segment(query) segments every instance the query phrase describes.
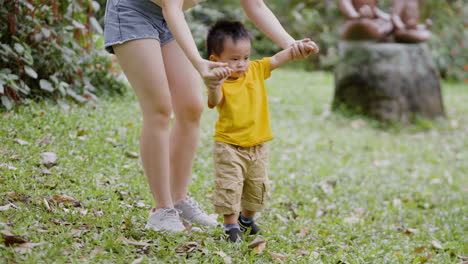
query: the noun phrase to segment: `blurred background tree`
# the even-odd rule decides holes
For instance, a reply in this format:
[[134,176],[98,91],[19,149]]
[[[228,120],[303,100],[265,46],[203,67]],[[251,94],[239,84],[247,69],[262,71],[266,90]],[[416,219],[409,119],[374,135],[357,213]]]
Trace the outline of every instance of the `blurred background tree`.
[[[122,94],[125,90],[119,78],[118,69],[114,59],[104,51],[102,31],[106,0],[86,0],[70,1],[48,0],[0,0],[0,99],[4,107],[9,108],[27,98],[49,98],[57,100],[68,97],[80,102],[95,100],[96,96],[107,94]],[[338,0],[265,0],[289,33],[296,39],[308,37],[317,42],[321,48],[321,53],[303,62],[294,64],[310,70],[331,70],[339,62],[337,56],[338,30],[344,19],[338,9]],[[468,82],[468,49],[467,45],[468,7],[463,0],[424,0],[421,9],[422,19],[432,19],[433,38],[428,43],[443,78]],[[270,56],[280,48],[257,30],[246,18],[237,0],[209,0],[186,12],[187,17],[199,49],[205,51],[204,42],[208,26],[218,19],[235,19],[246,23],[255,38],[254,49],[254,56]],[[380,0],[378,5],[389,13],[392,0]]]

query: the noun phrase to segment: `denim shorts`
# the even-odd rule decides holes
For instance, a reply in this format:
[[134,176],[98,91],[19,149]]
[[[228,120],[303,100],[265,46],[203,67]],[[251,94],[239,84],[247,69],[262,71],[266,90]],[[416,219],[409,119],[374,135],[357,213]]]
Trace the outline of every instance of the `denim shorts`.
[[113,45],[124,43],[124,42],[136,39],[158,39],[161,45],[162,45],[174,39],[170,31],[165,20],[164,20],[161,8],[150,0],[107,0],[104,22],[104,38],[105,40],[104,45],[107,51],[114,54]]

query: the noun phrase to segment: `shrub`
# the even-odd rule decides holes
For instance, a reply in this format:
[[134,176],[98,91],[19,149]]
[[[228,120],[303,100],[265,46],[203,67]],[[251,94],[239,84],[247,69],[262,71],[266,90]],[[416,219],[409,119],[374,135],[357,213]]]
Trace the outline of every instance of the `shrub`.
[[119,79],[119,75],[115,65],[103,49],[103,43],[102,30],[93,15],[93,10],[97,10],[100,6],[94,1],[89,0],[69,1],[45,0],[3,0],[1,5],[0,17],[7,19],[0,24],[0,94],[2,105],[8,109],[28,98],[36,99],[43,98],[50,98],[57,101],[63,98],[71,98],[76,101],[83,102],[96,99],[98,95],[106,94],[123,93],[125,89]]

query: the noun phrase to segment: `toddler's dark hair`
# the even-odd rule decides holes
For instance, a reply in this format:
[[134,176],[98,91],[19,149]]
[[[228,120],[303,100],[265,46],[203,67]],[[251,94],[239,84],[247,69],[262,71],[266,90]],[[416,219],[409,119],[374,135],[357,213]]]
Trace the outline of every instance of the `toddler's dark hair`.
[[246,39],[253,40],[250,34],[242,23],[238,21],[218,21],[210,28],[207,37],[206,43],[208,56],[213,55],[219,56],[223,51],[224,43],[225,39],[231,38],[234,43],[242,39]]

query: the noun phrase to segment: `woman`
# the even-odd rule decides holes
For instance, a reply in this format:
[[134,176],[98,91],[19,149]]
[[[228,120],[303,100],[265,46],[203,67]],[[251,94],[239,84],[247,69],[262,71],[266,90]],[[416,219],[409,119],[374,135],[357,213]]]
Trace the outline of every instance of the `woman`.
[[[197,4],[201,0],[131,0],[107,0],[105,23],[105,48],[116,54],[120,65],[136,94],[143,113],[143,123],[140,144],[143,165],[156,206],[151,210],[146,227],[158,231],[181,231],[185,229],[181,220],[205,226],[214,226],[217,222],[200,209],[197,203],[186,195],[199,135],[199,124],[203,106],[199,74],[206,85],[218,85],[222,80],[216,77],[211,70],[218,67],[228,67],[223,63],[212,62],[201,58],[182,11]],[[293,57],[298,58],[306,57],[307,52],[303,43],[311,40],[295,41],[284,29],[262,0],[239,0],[247,15],[261,31],[283,48],[293,46]],[[176,116],[171,129],[170,122],[172,110]]]

